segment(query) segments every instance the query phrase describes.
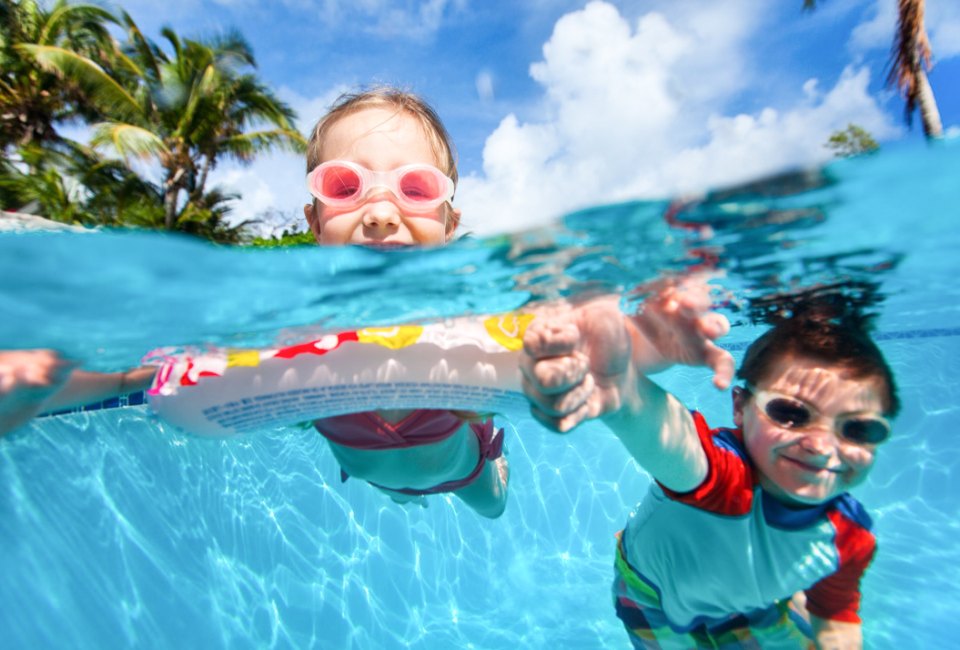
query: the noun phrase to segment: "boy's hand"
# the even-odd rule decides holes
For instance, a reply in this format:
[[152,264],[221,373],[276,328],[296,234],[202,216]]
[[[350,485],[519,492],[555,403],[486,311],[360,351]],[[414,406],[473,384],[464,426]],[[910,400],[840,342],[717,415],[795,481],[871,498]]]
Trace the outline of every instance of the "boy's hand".
[[692,277],[681,280],[667,279],[647,287],[652,293],[637,316],[631,318],[621,313],[615,296],[570,308],[566,312],[541,315],[529,327],[524,338],[525,354],[521,362],[524,390],[531,402],[533,415],[546,426],[562,432],[569,431],[584,420],[616,412],[625,405],[638,405],[641,388],[640,378],[675,364],[700,365],[714,369],[714,385],[722,389],[728,387],[735,371],[732,356],[712,342],[728,332],[729,324],[725,317],[711,310],[710,287],[703,278]]
[[692,276],[688,278],[659,280],[644,287],[650,295],[643,303],[639,312],[632,320],[641,334],[643,342],[634,352],[634,362],[642,374],[650,374],[677,364],[710,367],[714,372],[713,382],[718,389],[726,389],[733,379],[735,368],[732,356],[713,342],[729,332],[729,322],[722,314],[712,311],[711,286],[703,276]]
[[20,426],[42,411],[45,403],[64,386],[76,366],[74,362],[66,360],[53,350],[14,350],[0,352],[0,435]]
[[594,418],[619,409],[624,395],[632,390],[636,377],[631,358],[632,345],[629,320],[622,314],[616,297],[607,297],[559,313],[541,314],[531,323],[524,336],[524,354],[520,362],[524,391],[531,403],[531,410],[536,419],[548,427],[561,432],[567,432],[586,419]]

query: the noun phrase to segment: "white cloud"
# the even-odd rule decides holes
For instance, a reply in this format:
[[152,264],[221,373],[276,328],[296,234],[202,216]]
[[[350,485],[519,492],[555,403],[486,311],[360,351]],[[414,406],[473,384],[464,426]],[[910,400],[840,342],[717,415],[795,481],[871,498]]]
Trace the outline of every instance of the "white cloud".
[[826,159],[828,152],[823,146],[829,134],[851,123],[856,123],[877,137],[885,138],[897,133],[896,129],[867,91],[869,72],[864,68],[851,68],[846,69],[835,86],[823,96],[808,95],[808,103],[781,112],[767,107],[757,115],[713,116],[708,120],[709,142],[704,146],[685,149],[677,152],[657,171],[661,184],[680,192],[700,190],[705,185],[723,185],[755,178],[771,171],[801,164],[810,164]]
[[226,191],[240,194],[241,198],[233,203],[230,220],[235,223],[247,220],[254,220],[269,216],[273,218],[280,216],[285,220],[294,221],[302,220],[302,206],[308,202],[309,196],[306,189],[303,157],[297,154],[275,153],[258,157],[255,163],[245,167],[233,162],[222,163],[211,175],[209,186],[219,186]]
[[748,18],[763,10],[754,0],[724,3],[726,10],[713,9],[708,17],[692,12],[648,13],[631,24],[610,3],[594,2],[561,18],[543,49],[543,60],[531,66],[531,75],[544,89],[542,120],[524,122],[514,115],[508,115],[488,138],[483,153],[483,174],[464,177],[457,195],[467,228],[480,234],[540,224],[578,207],[639,197],[658,197],[744,180],[784,168],[823,161],[830,153],[822,146],[832,132],[854,121],[881,139],[895,134],[895,127],[867,91],[869,72],[864,68],[848,68],[833,86],[824,89],[824,80],[809,80],[797,89],[795,105],[772,105],[748,114],[724,114],[723,108],[753,81],[742,61],[752,31],[760,26]]
[[960,55],[960,4],[953,0],[931,0],[927,4],[927,26],[935,59],[942,60]]
[[896,4],[893,2],[877,0],[872,11],[872,15],[865,21],[854,28],[851,34],[850,45],[856,51],[860,51],[885,47],[889,48],[893,38],[896,19]]

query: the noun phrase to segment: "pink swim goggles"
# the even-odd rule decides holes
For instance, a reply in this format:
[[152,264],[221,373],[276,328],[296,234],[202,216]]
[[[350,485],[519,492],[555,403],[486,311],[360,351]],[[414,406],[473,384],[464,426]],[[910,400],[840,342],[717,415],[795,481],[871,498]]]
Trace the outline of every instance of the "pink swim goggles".
[[398,203],[404,210],[412,212],[428,212],[453,199],[455,187],[453,181],[437,168],[427,164],[410,164],[388,171],[374,171],[352,162],[334,159],[317,166],[307,175],[307,183],[310,193],[324,204],[333,208],[347,209],[361,205],[371,190],[379,186],[389,190],[398,198]]

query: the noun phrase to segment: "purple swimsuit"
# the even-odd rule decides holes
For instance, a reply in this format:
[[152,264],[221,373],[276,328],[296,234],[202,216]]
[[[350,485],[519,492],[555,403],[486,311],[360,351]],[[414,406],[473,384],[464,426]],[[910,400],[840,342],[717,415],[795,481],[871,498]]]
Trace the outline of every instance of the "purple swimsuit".
[[[462,425],[465,420],[450,411],[421,409],[413,411],[397,423],[386,422],[377,412],[363,412],[315,420],[314,427],[325,437],[332,442],[348,448],[368,450],[382,450],[406,448],[439,442],[452,436]],[[478,464],[468,476],[425,489],[401,488],[389,488],[372,483],[376,487],[410,495],[423,495],[454,491],[472,483],[480,475],[486,462],[502,456],[503,430],[495,430],[492,417],[481,423],[469,422],[469,426],[477,437],[480,450]],[[341,469],[342,480],[346,480],[347,474]]]

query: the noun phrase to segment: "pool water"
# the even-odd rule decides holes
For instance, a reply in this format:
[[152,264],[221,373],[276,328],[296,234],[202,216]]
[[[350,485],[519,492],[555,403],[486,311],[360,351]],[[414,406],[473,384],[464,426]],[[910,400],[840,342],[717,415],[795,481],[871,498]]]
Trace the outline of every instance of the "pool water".
[[[727,343],[738,358],[762,328],[752,322],[773,293],[831,286],[876,303],[878,338],[898,377],[904,408],[868,482],[854,492],[873,515],[880,551],[865,579],[862,611],[867,648],[947,647],[960,631],[954,608],[960,596],[960,438],[951,431],[960,405],[960,290],[958,282],[960,142],[949,141],[933,146],[892,146],[880,153],[683,202],[654,201],[592,207],[545,229],[489,239],[470,238],[434,251],[380,252],[357,249],[237,250],[152,234],[4,234],[0,238],[0,348],[53,346],[101,371],[127,367],[158,345],[199,344],[253,346],[296,340],[324,330],[511,310],[532,302],[617,290],[629,309],[638,298],[630,290],[667,269],[720,268],[728,293],[717,298],[735,325]],[[628,648],[608,596],[615,535],[649,482],[610,433],[594,424],[563,437],[547,432],[521,411],[505,414],[511,481],[508,508],[500,520],[485,520],[449,496],[431,497],[427,508],[396,505],[359,480],[340,484],[338,466],[321,438],[310,430],[286,427],[227,440],[200,439],[175,430],[137,406],[43,418],[0,440],[0,613],[3,647],[406,648]],[[661,374],[658,380],[718,425],[730,423],[729,394],[715,391],[703,370],[680,368]]]

